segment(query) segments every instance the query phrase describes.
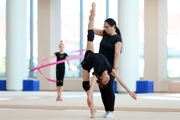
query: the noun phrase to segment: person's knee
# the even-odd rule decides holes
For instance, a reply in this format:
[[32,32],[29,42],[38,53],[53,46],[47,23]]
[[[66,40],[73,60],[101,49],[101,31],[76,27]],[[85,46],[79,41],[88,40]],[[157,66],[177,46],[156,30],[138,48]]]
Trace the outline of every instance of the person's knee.
[[63,86],[64,81],[62,80],[57,80],[56,82],[56,86]]
[[93,41],[94,39],[94,30],[88,30],[88,34],[87,36],[88,40],[87,38],[88,41]]
[[90,87],[89,81],[83,81],[82,84],[84,90],[87,91],[91,88]]

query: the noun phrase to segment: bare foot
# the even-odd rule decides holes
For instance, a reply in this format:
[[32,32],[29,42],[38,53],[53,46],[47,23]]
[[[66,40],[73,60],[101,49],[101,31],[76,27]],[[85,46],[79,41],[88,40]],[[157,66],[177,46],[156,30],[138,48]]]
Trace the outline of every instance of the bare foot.
[[92,9],[90,11],[91,15],[95,16],[96,6],[95,2],[94,1],[92,4]]
[[59,95],[56,99],[57,102],[59,99]]
[[91,6],[93,10],[94,9],[96,8],[96,3],[94,1]]
[[56,101],[63,101],[63,99],[58,97],[57,96]]
[[95,118],[95,115],[93,115],[89,118]]
[[97,110],[95,108],[91,111],[91,115],[92,114],[90,118],[95,118],[95,114]]
[[61,98],[59,98],[58,101],[63,101],[63,99]]
[[56,101],[63,101],[61,97],[59,96],[57,96]]

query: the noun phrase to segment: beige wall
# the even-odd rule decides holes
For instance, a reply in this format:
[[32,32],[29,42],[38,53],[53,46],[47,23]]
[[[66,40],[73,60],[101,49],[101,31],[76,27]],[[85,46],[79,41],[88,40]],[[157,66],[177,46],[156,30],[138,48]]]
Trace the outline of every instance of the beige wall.
[[144,79],[146,80],[151,79],[149,80],[154,80],[154,90],[157,91],[166,91],[167,84],[164,83],[164,79],[166,79],[167,75],[167,0],[145,0],[144,12],[144,40],[145,38],[144,45]]
[[[60,12],[59,7],[60,5],[59,0],[38,0],[38,61],[40,61],[45,58],[52,56],[54,53],[54,51],[58,51],[59,50],[58,46],[60,42],[60,34],[59,36],[60,30],[60,16],[59,18]],[[54,84],[55,83],[49,82],[46,80],[39,74],[38,73],[37,77],[40,81],[40,90],[53,90],[55,89]],[[41,69],[44,74],[49,78],[55,79],[54,78],[55,70],[55,66],[51,66],[53,67],[48,67],[44,69]]]

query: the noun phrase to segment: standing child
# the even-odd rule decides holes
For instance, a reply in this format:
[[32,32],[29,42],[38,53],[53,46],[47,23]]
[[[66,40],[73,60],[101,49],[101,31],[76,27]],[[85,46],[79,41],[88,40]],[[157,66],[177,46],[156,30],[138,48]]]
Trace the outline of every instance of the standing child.
[[[56,84],[57,96],[56,101],[62,101],[62,97],[63,85],[64,81],[65,69],[65,63],[63,62],[64,63],[57,64],[56,67]],[[64,52],[64,49],[65,45],[61,42],[63,41],[60,41],[59,48],[60,51],[55,53],[51,56],[44,62],[41,64],[46,64],[44,63],[49,61],[56,56],[57,60],[58,61],[63,60],[68,58],[68,54]],[[67,61],[69,68],[69,70],[71,70],[69,61]]]

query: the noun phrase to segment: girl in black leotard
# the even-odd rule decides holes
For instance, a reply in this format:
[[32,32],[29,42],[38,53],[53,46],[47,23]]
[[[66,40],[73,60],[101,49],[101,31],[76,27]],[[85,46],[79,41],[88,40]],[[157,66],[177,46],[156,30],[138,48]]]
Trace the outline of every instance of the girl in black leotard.
[[[64,81],[65,69],[65,63],[63,62],[64,63],[57,64],[56,67],[56,86],[57,96],[56,101],[62,101],[62,97],[63,85]],[[44,62],[43,64],[45,64],[45,62],[49,61],[56,56],[57,60],[58,61],[63,60],[68,58],[68,54],[64,52],[64,43],[63,45],[62,41],[60,41],[61,43],[59,45],[59,50],[61,50],[55,53]],[[69,69],[70,70],[71,70],[69,61],[67,61]]]

